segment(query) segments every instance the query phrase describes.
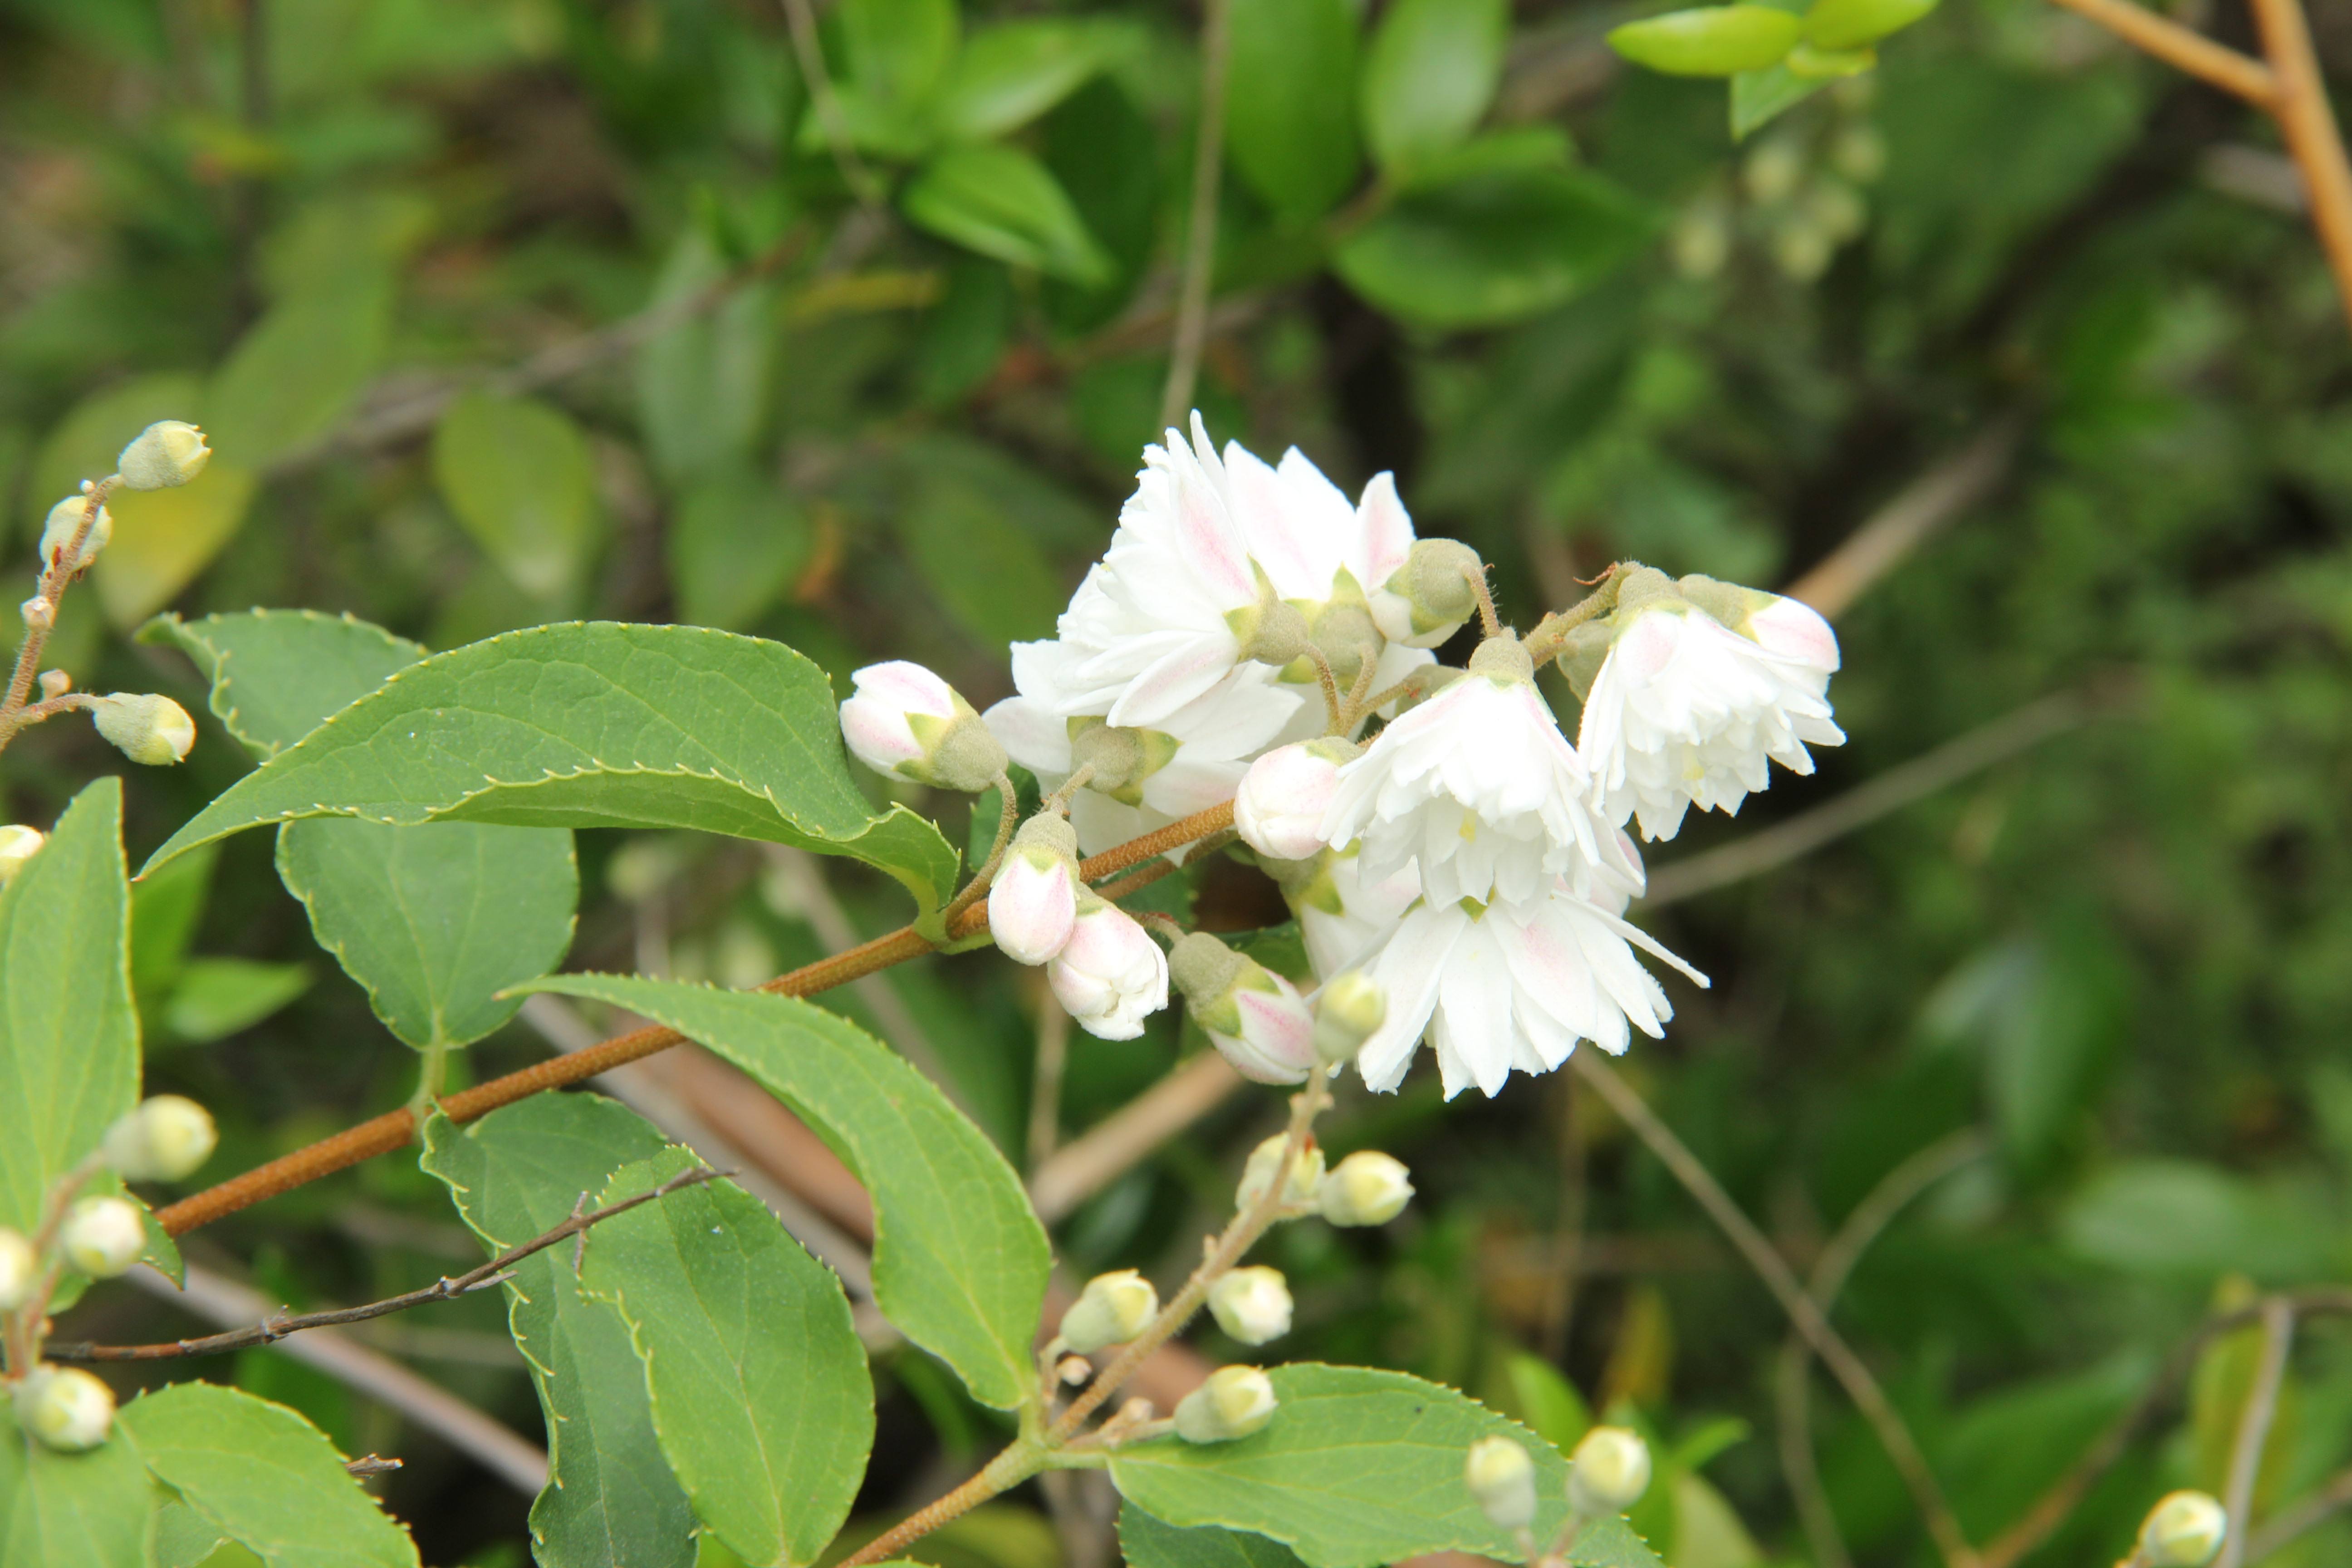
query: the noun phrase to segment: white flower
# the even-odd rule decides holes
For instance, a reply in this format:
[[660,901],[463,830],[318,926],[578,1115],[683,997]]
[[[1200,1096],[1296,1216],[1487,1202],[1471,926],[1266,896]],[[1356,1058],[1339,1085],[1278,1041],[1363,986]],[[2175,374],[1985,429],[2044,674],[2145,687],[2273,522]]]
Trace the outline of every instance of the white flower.
[[1057,998],[1080,1026],[1097,1037],[1113,1040],[1133,1039],[1142,1032],[1145,1018],[1167,1005],[1169,973],[1166,956],[1137,921],[1112,904],[1097,900],[1078,914],[1067,942],[1047,966],[1048,981]]
[[1634,1026],[1656,1038],[1673,1010],[1663,990],[1632,953],[1636,944],[1704,986],[1706,979],[1638,929],[1562,882],[1533,900],[1486,904],[1424,901],[1407,913],[1367,967],[1388,995],[1388,1016],[1358,1054],[1358,1065],[1368,1087],[1383,1092],[1396,1089],[1425,1032],[1435,1047],[1446,1099],[1474,1084],[1492,1098],[1514,1069],[1538,1075],[1559,1068],[1581,1038],[1622,1055]]
[[988,896],[989,932],[998,948],[1018,962],[1033,965],[1045,963],[1063,951],[1076,925],[1080,884],[1073,855],[1076,840],[1069,825],[1059,817],[1043,814],[1024,824],[991,884]]
[[1324,828],[1327,841],[1338,847],[1361,837],[1361,876],[1378,881],[1417,858],[1423,890],[1433,903],[1534,898],[1557,876],[1601,873],[1633,889],[1641,886],[1641,868],[1626,858],[1619,838],[1593,815],[1589,774],[1532,684],[1527,657],[1513,640],[1496,638],[1481,647],[1468,673],[1387,726],[1360,758],[1344,767]]
[[1357,847],[1339,850],[1326,849],[1313,861],[1268,868],[1283,874],[1286,897],[1299,921],[1303,942],[1314,974],[1327,979],[1340,974],[1378,946],[1422,893],[1417,867],[1409,863],[1381,878],[1367,880]]
[[962,697],[933,671],[909,661],[891,661],[864,668],[853,673],[854,695],[840,705],[840,725],[847,748],[870,769],[888,776],[972,793],[988,787],[1004,767],[1004,751]]
[[1252,762],[1234,797],[1234,824],[1244,842],[1261,854],[1283,859],[1304,859],[1315,856],[1323,847],[1319,827],[1336,790],[1340,767],[1358,754],[1358,748],[1343,741],[1325,739],[1281,746]]
[[1219,1279],[1209,1291],[1208,1305],[1215,1320],[1225,1333],[1244,1345],[1262,1345],[1290,1332],[1295,1305],[1282,1273],[1274,1268],[1259,1266],[1234,1268]]
[[1797,601],[1779,597],[1747,616],[1743,635],[1681,599],[1667,597],[1639,610],[1619,632],[1586,697],[1577,749],[1592,772],[1604,811],[1615,824],[1637,816],[1644,838],[1672,837],[1689,806],[1735,813],[1748,793],[1768,787],[1769,760],[1803,775],[1814,769],[1806,743],[1839,745],[1845,737],[1833,721],[1824,692],[1839,660],[1834,635],[1819,615]]

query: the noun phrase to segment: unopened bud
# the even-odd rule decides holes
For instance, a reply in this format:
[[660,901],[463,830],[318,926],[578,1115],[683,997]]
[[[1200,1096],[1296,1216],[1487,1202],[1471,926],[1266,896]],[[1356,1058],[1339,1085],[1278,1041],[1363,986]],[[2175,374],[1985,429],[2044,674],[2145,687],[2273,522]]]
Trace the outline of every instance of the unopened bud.
[[1230,1337],[1246,1345],[1260,1345],[1288,1333],[1292,1325],[1294,1303],[1283,1275],[1276,1268],[1260,1266],[1236,1268],[1221,1277],[1209,1291],[1208,1305],[1218,1324]]
[[63,559],[91,509],[91,501],[79,494],[58,501],[47,514],[39,548],[39,559],[44,568],[70,575],[87,569],[111,540],[114,525],[110,512],[102,505],[95,508],[95,515],[79,550],[70,560]]
[[891,661],[861,668],[853,674],[854,695],[840,705],[840,724],[846,745],[866,765],[886,775],[966,793],[977,793],[991,787],[1008,764],[1003,747],[965,700],[935,673],[909,661]]
[[2137,1539],[2142,1561],[2151,1568],[2202,1568],[2217,1556],[2228,1534],[2228,1515],[2221,1503],[2209,1494],[2197,1490],[2177,1490],[2162,1498],[2146,1517]]
[[1391,641],[1432,648],[1444,641],[1477,612],[1476,584],[1483,581],[1485,567],[1477,552],[1466,544],[1449,539],[1425,539],[1413,545],[1405,561],[1369,601],[1374,625]]
[[1499,1436],[1479,1439],[1469,1448],[1465,1467],[1465,1480],[1471,1495],[1496,1527],[1507,1532],[1527,1529],[1534,1519],[1537,1504],[1533,1462],[1521,1444]]
[[110,1388],[93,1374],[79,1368],[43,1364],[20,1380],[13,1399],[18,1424],[47,1447],[63,1452],[83,1452],[96,1447],[106,1439],[114,1415],[115,1402]]
[[1224,616],[1239,645],[1239,659],[1283,667],[1305,655],[1310,632],[1305,614],[1298,607],[1276,597],[1270,584],[1261,580],[1261,596],[1257,603],[1230,612]]
[[[1237,1192],[1236,1209],[1248,1210],[1274,1186],[1283,1164],[1283,1154],[1288,1142],[1287,1134],[1276,1134],[1262,1142],[1250,1154]],[[1313,1204],[1325,1176],[1325,1157],[1309,1137],[1290,1163],[1279,1202],[1285,1206]]]
[[1179,1403],[1172,1415],[1177,1434],[1188,1442],[1205,1444],[1239,1439],[1261,1430],[1272,1420],[1278,1402],[1269,1379],[1257,1367],[1230,1366],[1221,1368]]
[[1312,857],[1324,847],[1321,825],[1336,790],[1340,768],[1360,754],[1361,749],[1335,736],[1278,747],[1255,760],[1243,778],[1234,798],[1234,825],[1242,838],[1259,854],[1290,861]]
[[168,1094],[151,1097],[117,1121],[105,1137],[102,1156],[124,1180],[176,1182],[193,1173],[209,1158],[217,1143],[217,1131],[212,1116],[203,1106],[184,1097]]
[[20,615],[24,624],[32,632],[46,633],[53,626],[55,619],[55,607],[46,596],[37,595],[20,604]]
[[91,714],[98,731],[132,761],[149,766],[168,766],[184,760],[196,739],[194,722],[185,710],[173,700],[156,694],[116,693],[92,700]]
[[1075,832],[1065,819],[1047,812],[1023,825],[992,883],[988,896],[989,932],[995,944],[1009,956],[1024,964],[1043,964],[1058,954],[1070,939],[1077,915],[1079,888]]
[[1143,783],[1174,759],[1179,742],[1162,731],[1111,725],[1098,719],[1085,718],[1069,721],[1073,769],[1087,771],[1087,787],[1131,804],[1139,804]]
[[124,487],[133,490],[149,490],[176,487],[192,481],[204,470],[211,454],[199,427],[183,421],[168,420],[152,424],[121,450],[116,466]]
[[1384,1023],[1387,1010],[1385,990],[1361,970],[1350,970],[1332,978],[1322,986],[1316,1000],[1313,1047],[1318,1059],[1329,1067],[1353,1059],[1363,1045]]
[[1055,997],[1081,1027],[1097,1038],[1117,1041],[1139,1037],[1150,1016],[1167,1005],[1170,982],[1167,957],[1142,925],[1119,908],[1089,893],[1082,900],[1068,940],[1045,967],[1048,983]]
[[1414,1194],[1407,1167],[1393,1157],[1377,1151],[1360,1151],[1344,1157],[1325,1179],[1318,1194],[1321,1215],[1330,1224],[1340,1226],[1370,1226],[1386,1224],[1401,1214]]
[[32,827],[15,824],[0,826],[0,888],[5,887],[46,842],[46,836]]
[[121,1197],[102,1196],[81,1199],[68,1213],[58,1232],[60,1250],[74,1269],[96,1279],[114,1278],[130,1269],[146,1248],[145,1230],[139,1209]]
[[1586,1517],[1622,1514],[1640,1500],[1648,1488],[1653,1465],[1645,1441],[1627,1428],[1602,1426],[1591,1428],[1571,1454],[1568,1492],[1570,1508]]
[[1058,1332],[1070,1350],[1083,1354],[1131,1341],[1148,1326],[1160,1310],[1156,1289],[1135,1269],[1099,1274],[1088,1281],[1078,1299],[1064,1315]]
[[13,1228],[0,1226],[0,1312],[13,1311],[28,1300],[35,1287],[38,1260],[29,1239]]
[[1301,1083],[1313,1063],[1311,1049],[1312,1014],[1294,984],[1207,933],[1195,932],[1181,938],[1169,956],[1171,980],[1186,997],[1188,1011],[1223,1057],[1246,1078],[1261,1083]]
[[53,700],[72,690],[72,679],[69,673],[60,668],[54,668],[41,672],[37,680],[43,700]]

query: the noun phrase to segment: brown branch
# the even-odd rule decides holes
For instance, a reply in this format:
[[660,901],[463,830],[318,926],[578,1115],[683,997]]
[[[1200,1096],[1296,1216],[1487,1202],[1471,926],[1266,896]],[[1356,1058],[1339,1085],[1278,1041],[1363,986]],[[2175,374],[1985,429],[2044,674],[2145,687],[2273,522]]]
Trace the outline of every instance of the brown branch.
[[219,1353],[273,1343],[303,1330],[343,1325],[385,1316],[419,1306],[453,1300],[507,1281],[515,1264],[601,1222],[684,1188],[717,1178],[723,1173],[703,1166],[678,1173],[655,1188],[590,1213],[577,1214],[539,1237],[516,1247],[457,1277],[444,1277],[432,1285],[362,1306],[298,1314],[278,1314],[252,1326],[214,1335],[166,1342],[127,1346],[87,1343],[52,1344],[47,1350],[48,1359],[64,1362],[115,1362],[154,1361]]
[[2150,55],[2259,107],[2273,108],[2278,96],[2278,80],[2271,68],[2247,55],[2221,45],[2131,0],[2053,0]]
[[1049,1226],[1066,1216],[1086,1200],[1147,1158],[1160,1145],[1222,1103],[1246,1082],[1219,1053],[1203,1051],[1043,1162],[1030,1176],[1029,1190],[1033,1206]]
[[2267,105],[2279,125],[2284,141],[2304,176],[2315,228],[2332,271],[2347,318],[2352,318],[2352,172],[2315,56],[2308,24],[2300,0],[2249,0],[2275,81],[2274,96]]
[[1997,420],[1966,447],[1927,470],[1871,516],[1832,552],[1783,591],[1832,620],[1878,580],[1961,513],[1989,496],[2006,476],[2022,436],[2022,419],[2013,415]]

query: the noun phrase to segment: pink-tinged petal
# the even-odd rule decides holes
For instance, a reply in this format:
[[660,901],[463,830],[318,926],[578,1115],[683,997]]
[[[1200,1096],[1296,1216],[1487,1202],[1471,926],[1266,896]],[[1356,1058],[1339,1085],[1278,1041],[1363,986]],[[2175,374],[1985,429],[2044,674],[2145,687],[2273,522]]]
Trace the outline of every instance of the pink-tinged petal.
[[1812,669],[1834,673],[1840,667],[1840,654],[1834,632],[1825,619],[1811,606],[1792,598],[1781,597],[1750,616],[1745,628],[1764,649],[1796,661]]
[[1412,522],[1397,492],[1392,475],[1385,471],[1374,476],[1365,488],[1357,509],[1364,552],[1366,577],[1361,585],[1369,592],[1380,588],[1402,563],[1416,541]]
[[919,664],[901,660],[877,664],[858,669],[851,677],[857,694],[907,711],[939,718],[953,717],[954,691],[943,679]]
[[1228,632],[1221,641],[1210,635],[1193,637],[1137,675],[1109,710],[1108,721],[1115,725],[1143,728],[1158,727],[1187,704],[1209,692],[1232,670],[1239,651],[1237,644]]
[[883,774],[904,777],[901,767],[923,759],[924,750],[912,734],[901,711],[894,707],[861,695],[842,703],[839,717],[843,738],[849,750],[864,764]]
[[983,722],[1013,760],[1035,773],[1066,775],[1073,769],[1066,721],[1041,702],[1023,696],[998,701],[982,715]]
[[1004,862],[988,895],[989,931],[996,945],[1019,963],[1034,965],[1045,963],[1065,950],[1076,921],[1076,887],[1068,867],[1056,857],[1017,850]]

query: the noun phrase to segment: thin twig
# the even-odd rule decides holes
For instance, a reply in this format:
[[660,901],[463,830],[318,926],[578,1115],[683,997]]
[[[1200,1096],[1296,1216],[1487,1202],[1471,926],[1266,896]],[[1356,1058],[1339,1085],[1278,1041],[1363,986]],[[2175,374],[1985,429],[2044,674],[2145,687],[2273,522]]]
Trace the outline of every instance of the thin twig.
[[[1918,1151],[1891,1170],[1854,1208],[1817,1258],[1808,1279],[1808,1293],[1826,1315],[1864,1253],[1900,1212],[1937,1181],[1986,1152],[1987,1142],[1978,1130],[1965,1128]],[[1821,1480],[1811,1436],[1808,1344],[1793,1327],[1780,1349],[1777,1382],[1780,1456],[1818,1568],[1845,1568],[1852,1563]]]
[[1912,1436],[1874,1377],[1830,1323],[1780,1255],[1699,1160],[1594,1049],[1573,1052],[1570,1059],[1726,1233],[1872,1426],[1909,1490],[1948,1568],[1977,1568],[1979,1561]]
[[2288,150],[2303,174],[2315,228],[2331,268],[2347,317],[2352,319],[2352,171],[2318,64],[2301,0],[2249,0],[2276,86],[2270,106]]
[[1026,1168],[1034,1173],[1040,1170],[1053,1152],[1058,1141],[1062,1082],[1069,1039],[1070,1016],[1049,989],[1040,996],[1037,1027],[1037,1047],[1033,1071],[1026,1144]]
[[299,1331],[364,1321],[434,1302],[449,1300],[506,1282],[515,1264],[569,1237],[583,1235],[592,1226],[682,1189],[718,1178],[722,1173],[705,1166],[681,1172],[645,1193],[567,1219],[550,1230],[457,1277],[444,1277],[429,1286],[362,1306],[298,1314],[278,1313],[248,1327],[205,1337],[142,1345],[54,1344],[47,1349],[49,1360],[76,1362],[156,1361],[219,1353],[273,1343]]
[[2317,1491],[2286,1509],[2278,1511],[2260,1531],[2254,1533],[2246,1549],[2246,1563],[2257,1564],[2352,1504],[2352,1468],[2339,1472]]
[[833,156],[847,187],[861,205],[869,208],[878,205],[881,195],[878,181],[858,156],[825,61],[814,12],[808,0],[782,0],[795,58]]
[[1246,1081],[1216,1052],[1207,1050],[1189,1059],[1170,1075],[1055,1152],[1032,1173],[1028,1184],[1032,1205],[1048,1226],[1060,1221],[1088,1198],[1150,1157],[1162,1144],[1222,1103]]
[[1833,620],[1863,593],[1964,511],[1990,495],[2006,477],[2022,435],[2022,419],[2013,415],[1999,419],[1958,452],[1928,469],[1868,518],[1831,553],[1782,591]]
[[1208,321],[1208,307],[1214,268],[1230,31],[1230,0],[1203,0],[1200,101],[1184,264],[1170,365],[1160,410],[1159,429],[1175,428],[1192,402]]
[[2225,46],[2130,0],[2053,0],[2057,4],[2090,20],[2147,53],[2260,107],[2272,107],[2279,87],[2273,70],[2261,61]]
[[2272,1297],[2261,1303],[2263,1337],[2261,1357],[2236,1432],[2228,1474],[2224,1505],[2229,1529],[2215,1568],[2242,1568],[2249,1540],[2255,1488],[2269,1439],[2292,1347],[2295,1321],[2293,1307],[2283,1298]]

